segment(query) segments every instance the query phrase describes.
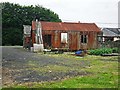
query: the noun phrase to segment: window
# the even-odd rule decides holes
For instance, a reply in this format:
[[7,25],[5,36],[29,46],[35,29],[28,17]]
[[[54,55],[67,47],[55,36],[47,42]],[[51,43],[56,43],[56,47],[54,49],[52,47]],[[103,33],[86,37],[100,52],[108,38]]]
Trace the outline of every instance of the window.
[[61,33],[61,43],[67,43],[67,38],[68,40],[67,34],[68,33]]
[[87,37],[89,36],[85,35],[81,35],[81,43],[87,43]]
[[52,42],[51,41],[52,35],[48,34],[47,34],[43,36],[44,47],[47,49],[51,47],[52,46]]

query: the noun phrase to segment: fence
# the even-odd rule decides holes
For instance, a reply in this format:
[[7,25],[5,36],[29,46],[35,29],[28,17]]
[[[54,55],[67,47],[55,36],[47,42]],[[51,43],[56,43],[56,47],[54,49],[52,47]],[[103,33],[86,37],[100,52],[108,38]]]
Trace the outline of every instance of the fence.
[[108,48],[116,48],[114,47],[120,48],[120,40],[116,41],[111,41],[99,42],[99,46],[98,44],[99,48],[105,48],[103,47]]

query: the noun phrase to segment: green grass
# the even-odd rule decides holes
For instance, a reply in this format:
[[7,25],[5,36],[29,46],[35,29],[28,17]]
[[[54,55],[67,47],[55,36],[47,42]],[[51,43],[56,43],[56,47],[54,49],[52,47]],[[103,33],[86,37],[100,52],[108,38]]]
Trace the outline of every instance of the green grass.
[[112,74],[102,73],[104,74],[94,75],[81,77],[77,77],[61,81],[57,82],[45,83],[41,84],[37,84],[32,87],[41,87],[56,88],[113,88],[118,87],[114,85],[118,83],[113,81],[118,78],[116,76],[115,78]]
[[[28,87],[37,88],[118,88],[118,57],[115,56],[111,57],[106,57],[98,56],[88,55],[84,57],[83,58],[64,54],[58,55],[50,54],[46,54],[46,56],[49,55],[51,57],[55,58],[59,58],[70,59],[70,62],[75,62],[77,60],[82,60],[90,62],[90,66],[85,67],[80,70],[92,73],[84,76],[79,76],[68,78],[63,79],[58,81],[44,82],[33,82],[18,84],[13,85],[12,87],[17,88],[30,88]],[[54,66],[44,67],[44,69],[34,68],[33,69],[37,71],[45,71],[49,69],[49,68],[53,71],[58,71],[58,72],[62,70],[67,70],[71,68],[68,68],[64,67],[57,65],[59,66]],[[38,65],[34,62],[29,62],[29,65],[33,66]]]

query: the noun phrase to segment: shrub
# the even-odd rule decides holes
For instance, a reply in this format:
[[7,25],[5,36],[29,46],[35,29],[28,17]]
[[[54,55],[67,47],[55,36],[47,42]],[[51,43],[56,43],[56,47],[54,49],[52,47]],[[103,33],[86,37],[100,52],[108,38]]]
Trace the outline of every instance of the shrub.
[[112,51],[114,53],[119,53],[119,49],[117,48],[113,48]]
[[89,52],[90,55],[100,55],[104,54],[117,53],[118,52],[118,48],[112,48],[114,49],[110,48],[103,48],[99,49],[91,50]]

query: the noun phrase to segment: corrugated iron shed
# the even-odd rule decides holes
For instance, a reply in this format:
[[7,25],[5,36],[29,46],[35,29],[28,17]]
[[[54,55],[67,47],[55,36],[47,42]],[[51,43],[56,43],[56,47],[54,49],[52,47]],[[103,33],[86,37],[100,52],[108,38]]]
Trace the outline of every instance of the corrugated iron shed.
[[[43,36],[43,39],[44,47],[49,47],[47,46],[54,48],[68,48],[69,50],[73,50],[86,49],[97,48],[97,36],[101,31],[97,26],[95,23],[83,23],[77,22],[79,23],[63,22],[50,22],[40,21],[41,25],[42,32]],[[35,32],[36,28],[36,22],[34,21],[32,21],[32,42],[35,43],[36,43],[35,36],[36,30]],[[63,33],[67,33],[67,43],[62,43],[61,38],[61,34]],[[86,43],[83,43],[81,40],[85,39],[82,36],[83,34],[85,38],[85,34],[87,39]]]

